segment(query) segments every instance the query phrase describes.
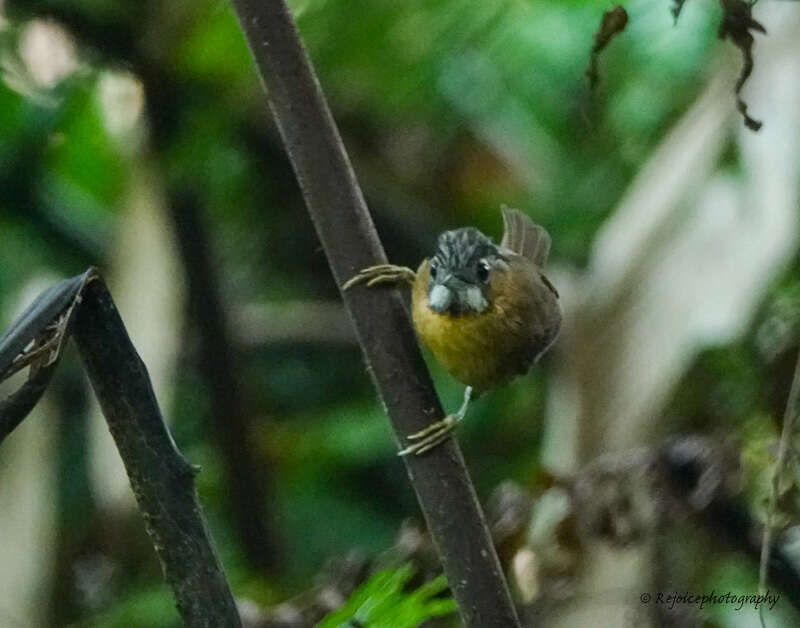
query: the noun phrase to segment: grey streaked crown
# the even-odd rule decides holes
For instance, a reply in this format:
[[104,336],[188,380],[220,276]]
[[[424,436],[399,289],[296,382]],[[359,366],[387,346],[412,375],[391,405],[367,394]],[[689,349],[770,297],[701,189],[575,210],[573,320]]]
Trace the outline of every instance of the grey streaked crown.
[[432,257],[432,263],[454,271],[467,268],[479,260],[485,257],[499,254],[498,248],[493,244],[492,240],[472,226],[443,232],[438,238],[436,254]]

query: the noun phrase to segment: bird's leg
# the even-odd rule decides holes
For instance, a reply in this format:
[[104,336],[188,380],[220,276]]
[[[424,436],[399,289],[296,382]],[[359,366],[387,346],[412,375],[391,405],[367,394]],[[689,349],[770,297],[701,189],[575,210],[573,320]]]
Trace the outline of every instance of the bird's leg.
[[365,282],[367,287],[371,287],[378,284],[387,283],[398,283],[405,282],[412,284],[417,274],[411,268],[388,264],[381,264],[374,266],[364,268],[342,286],[343,291],[347,290],[355,285]]
[[420,455],[432,449],[440,444],[449,437],[451,433],[458,423],[464,419],[471,398],[472,390],[472,386],[468,386],[465,390],[463,402],[457,413],[448,415],[443,419],[432,424],[420,431],[407,436],[408,440],[417,441],[399,452],[398,455],[403,456],[411,454]]

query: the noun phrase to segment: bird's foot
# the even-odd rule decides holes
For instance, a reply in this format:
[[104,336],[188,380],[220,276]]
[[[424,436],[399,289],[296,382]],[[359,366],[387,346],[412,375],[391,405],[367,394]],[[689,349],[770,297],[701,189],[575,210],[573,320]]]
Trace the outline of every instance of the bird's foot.
[[447,439],[461,418],[456,415],[451,414],[420,431],[407,436],[408,440],[417,441],[398,452],[398,455],[403,456],[413,454],[420,455],[432,449],[440,444]]
[[464,400],[461,407],[457,413],[448,415],[441,420],[433,423],[422,430],[407,436],[407,439],[411,441],[417,441],[398,452],[398,455],[403,456],[412,454],[420,455],[434,448],[446,440],[460,421],[464,419],[472,392],[472,388],[467,386],[464,396]]
[[342,286],[342,290],[344,291],[358,284],[365,283],[368,288],[379,284],[388,283],[396,284],[397,283],[406,282],[412,284],[417,274],[411,268],[388,264],[381,264],[374,266],[364,268]]

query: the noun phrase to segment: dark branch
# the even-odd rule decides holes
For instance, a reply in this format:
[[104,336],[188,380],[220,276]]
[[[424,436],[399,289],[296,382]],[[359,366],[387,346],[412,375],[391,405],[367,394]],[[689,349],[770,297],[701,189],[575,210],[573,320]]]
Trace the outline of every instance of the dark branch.
[[173,195],[170,201],[170,213],[175,229],[188,284],[190,317],[195,321],[199,334],[199,369],[211,394],[211,416],[215,438],[221,449],[229,477],[230,501],[247,559],[255,567],[265,572],[277,566],[279,549],[273,524],[269,518],[265,507],[268,502],[266,483],[267,471],[254,450],[248,422],[249,417],[242,388],[239,361],[226,306],[222,299],[218,275],[213,262],[211,240],[196,197],[188,192]]
[[0,405],[1,439],[18,424],[36,403],[47,385],[70,332],[74,334],[94,389],[124,463],[136,498],[185,625],[193,628],[241,626],[233,598],[218,559],[211,545],[193,485],[195,470],[181,455],[167,429],[156,401],[146,368],[136,352],[103,281],[92,269],[83,274],[58,283],[35,300],[0,339],[0,382],[22,367],[31,368],[31,376],[18,392]]
[[210,543],[208,531],[199,507],[193,481],[196,469],[186,461],[178,450],[166,426],[155,398],[146,368],[129,339],[126,329],[102,280],[96,277],[85,288],[74,326],[74,335],[93,387],[123,461],[148,531],[160,559],[166,580],[173,591],[179,611],[186,627],[237,627],[241,626],[234,601],[218,558]]
[[[232,0],[261,77],[268,90],[269,100],[311,216],[339,286],[363,267],[387,261],[334,122],[286,4],[280,0]],[[444,569],[466,625],[472,627],[517,627],[519,623],[473,487],[457,444],[451,439],[427,455],[405,459],[407,469],[443,562]],[[426,369],[400,295],[395,291],[374,292],[357,290],[343,295],[371,372],[399,440],[442,417],[442,409]]]

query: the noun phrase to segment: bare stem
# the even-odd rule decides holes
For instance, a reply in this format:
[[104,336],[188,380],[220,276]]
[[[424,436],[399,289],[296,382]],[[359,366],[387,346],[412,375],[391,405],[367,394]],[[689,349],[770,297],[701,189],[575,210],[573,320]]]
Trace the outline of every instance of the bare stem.
[[[248,42],[309,211],[324,248],[338,286],[361,270],[387,261],[337,129],[289,11],[283,0],[232,0]],[[439,553],[452,591],[467,627],[511,627],[520,626],[479,503],[457,444],[451,439],[423,456],[407,457],[405,464]],[[403,302],[397,291],[355,290],[342,294],[371,373],[399,441],[443,417],[442,409],[421,355]]]
[[218,558],[211,544],[208,531],[198,503],[193,481],[196,470],[183,458],[167,429],[155,398],[146,368],[136,352],[103,281],[96,277],[86,285],[74,327],[74,335],[93,387],[123,461],[147,529],[160,559],[166,580],[173,591],[184,625],[193,628],[241,627],[240,621],[233,598]]
[[228,306],[222,296],[219,274],[213,260],[212,239],[204,219],[199,199],[188,191],[173,194],[170,200],[169,213],[175,229],[187,280],[191,316],[196,323],[199,343],[199,369],[210,392],[212,428],[228,474],[229,501],[248,562],[266,574],[275,569],[279,562],[280,546],[274,523],[267,508],[270,501],[268,465],[255,451],[250,428],[246,387],[240,373],[239,348],[234,339],[228,313]]

